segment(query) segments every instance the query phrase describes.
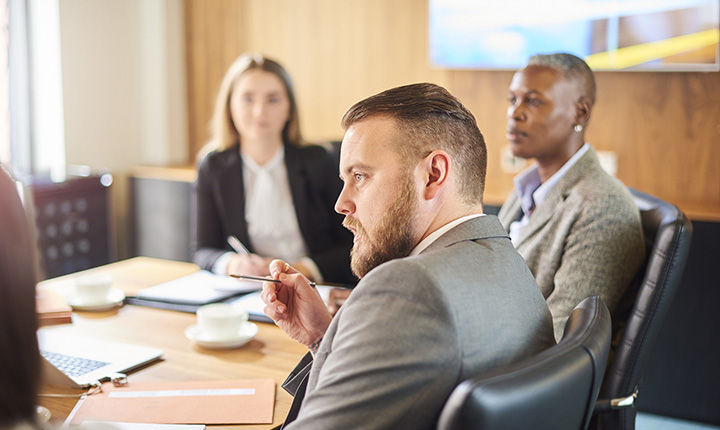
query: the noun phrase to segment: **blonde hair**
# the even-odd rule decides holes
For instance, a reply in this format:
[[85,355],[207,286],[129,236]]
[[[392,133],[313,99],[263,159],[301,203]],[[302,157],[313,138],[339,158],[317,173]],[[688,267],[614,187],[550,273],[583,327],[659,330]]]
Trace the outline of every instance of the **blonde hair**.
[[290,105],[289,119],[282,131],[283,142],[299,146],[302,142],[297,106],[290,77],[286,70],[277,62],[257,53],[244,53],[237,58],[228,69],[221,83],[215,104],[214,112],[210,122],[210,132],[211,136],[209,141],[198,155],[198,159],[202,159],[206,154],[212,151],[223,151],[241,143],[241,138],[233,122],[230,107],[231,96],[236,83],[245,72],[255,69],[259,69],[276,75],[284,85]]

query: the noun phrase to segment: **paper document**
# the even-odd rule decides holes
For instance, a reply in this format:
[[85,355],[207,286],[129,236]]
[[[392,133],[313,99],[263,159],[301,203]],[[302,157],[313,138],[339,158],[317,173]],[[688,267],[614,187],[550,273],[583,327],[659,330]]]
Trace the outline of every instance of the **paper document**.
[[256,282],[245,282],[226,276],[221,276],[202,270],[183,277],[141,290],[137,295],[139,299],[164,301],[174,303],[181,303],[198,305],[218,301],[235,295],[260,290],[262,285]]
[[115,387],[110,383],[103,384],[101,393],[87,396],[76,408],[70,422],[72,426],[89,420],[117,422],[180,424],[272,424],[275,398],[275,382],[271,379],[240,380],[131,383],[125,387]]

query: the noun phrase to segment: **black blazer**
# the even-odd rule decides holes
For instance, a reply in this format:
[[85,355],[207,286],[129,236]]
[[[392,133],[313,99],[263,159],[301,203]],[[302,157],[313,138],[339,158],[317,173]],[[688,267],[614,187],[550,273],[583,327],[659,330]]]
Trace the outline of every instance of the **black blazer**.
[[[313,145],[299,147],[285,143],[285,160],[290,188],[301,234],[309,253],[321,272],[326,282],[354,285],[357,281],[350,269],[349,256],[353,241],[352,234],[342,226],[343,216],[334,212],[334,206],[343,186],[338,174],[338,159],[321,146]],[[254,248],[249,236],[245,213],[245,205],[242,161],[237,145],[224,151],[211,152],[200,163],[192,201],[193,211],[192,253],[194,262],[204,269],[211,270],[214,263],[224,253],[233,250],[226,241],[228,236],[234,235],[253,253]]]

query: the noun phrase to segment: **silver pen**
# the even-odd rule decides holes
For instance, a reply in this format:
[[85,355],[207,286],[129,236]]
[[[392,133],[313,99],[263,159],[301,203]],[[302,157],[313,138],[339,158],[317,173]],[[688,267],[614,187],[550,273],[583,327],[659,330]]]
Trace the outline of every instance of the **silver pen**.
[[[279,280],[274,279],[252,276],[248,275],[236,274],[230,274],[229,276],[235,278],[261,282],[266,282],[283,283]],[[311,281],[309,285],[314,288],[316,287],[316,283]]]
[[236,236],[232,235],[227,237],[227,241],[228,243],[233,249],[236,253],[241,254],[250,254],[249,250],[239,241]]

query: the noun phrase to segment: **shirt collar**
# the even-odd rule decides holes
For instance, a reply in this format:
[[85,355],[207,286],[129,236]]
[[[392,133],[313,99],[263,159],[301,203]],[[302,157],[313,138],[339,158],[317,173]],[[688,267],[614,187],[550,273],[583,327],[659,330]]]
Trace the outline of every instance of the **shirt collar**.
[[250,157],[246,156],[240,152],[241,157],[243,162],[245,166],[249,168],[252,172],[257,173],[261,171],[270,171],[278,165],[284,158],[284,146],[281,146],[272,158],[266,163],[262,166],[258,164]]
[[411,252],[409,256],[417,255],[423,251],[436,240],[441,236],[451,229],[460,224],[468,220],[487,215],[485,214],[473,214],[464,216],[448,223],[433,232],[420,242]]
[[520,199],[522,209],[525,214],[529,214],[534,206],[536,207],[543,203],[549,193],[554,187],[564,176],[567,172],[590,148],[590,144],[584,143],[582,147],[554,174],[543,183],[541,181],[536,163],[517,176],[514,180],[516,191]]

